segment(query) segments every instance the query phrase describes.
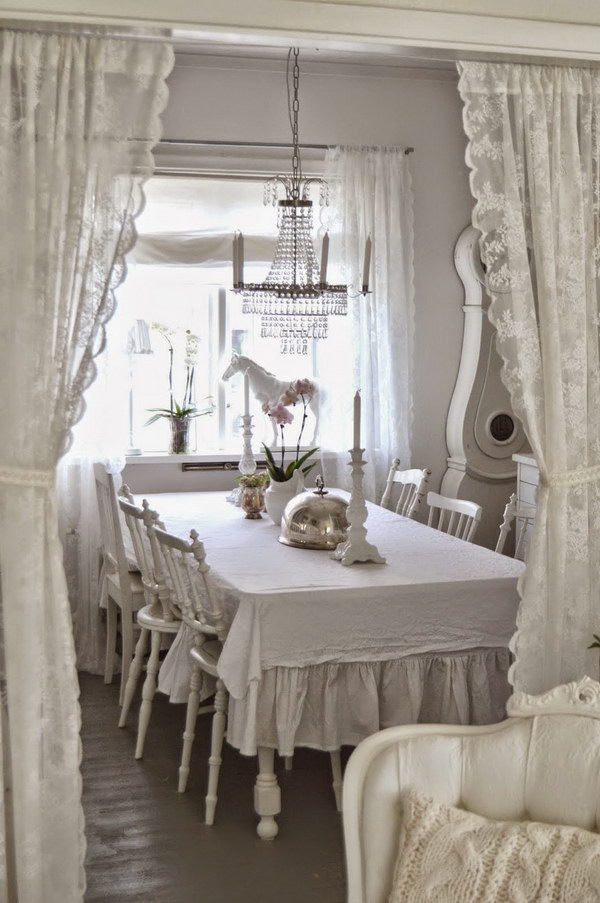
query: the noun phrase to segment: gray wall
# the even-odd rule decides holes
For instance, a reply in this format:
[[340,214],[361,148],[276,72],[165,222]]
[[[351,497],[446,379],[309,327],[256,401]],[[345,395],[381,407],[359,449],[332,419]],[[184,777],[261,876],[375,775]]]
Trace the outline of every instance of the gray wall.
[[[454,71],[326,63],[303,63],[301,81],[300,141],[323,144],[361,144],[413,146],[415,151],[410,160],[415,200],[415,284],[416,306],[414,466],[429,466],[433,471],[431,486],[437,489],[446,465],[445,419],[459,363],[462,332],[462,287],[453,266],[453,247],[459,233],[470,220],[472,205],[464,156],[466,141],[462,127],[462,111]],[[170,99],[163,117],[165,138],[288,142],[290,137],[285,104],[284,64],[271,60],[260,61],[182,54],[169,80]]]

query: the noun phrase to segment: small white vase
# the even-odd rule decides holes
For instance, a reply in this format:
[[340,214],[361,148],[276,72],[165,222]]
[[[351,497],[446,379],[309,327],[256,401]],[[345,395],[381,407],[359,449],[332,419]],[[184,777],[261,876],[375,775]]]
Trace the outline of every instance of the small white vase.
[[304,490],[304,476],[302,471],[296,470],[290,480],[283,482],[271,481],[265,492],[265,509],[268,514],[276,525],[280,526],[283,513],[288,502],[296,495]]

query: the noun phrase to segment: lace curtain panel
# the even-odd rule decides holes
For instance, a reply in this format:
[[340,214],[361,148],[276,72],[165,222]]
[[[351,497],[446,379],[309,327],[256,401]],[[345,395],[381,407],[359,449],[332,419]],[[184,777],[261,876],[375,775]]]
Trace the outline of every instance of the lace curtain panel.
[[[414,323],[413,251],[414,245],[412,184],[407,156],[400,147],[338,147],[328,150],[325,174],[332,191],[331,210],[336,212],[330,227],[333,250],[339,250],[346,282],[352,287],[348,317],[330,317],[330,338],[319,351],[318,376],[328,390],[320,418],[320,442],[323,447],[340,448],[340,436],[346,436],[348,449],[351,445],[352,387],[361,389],[363,430],[360,443],[366,448],[365,497],[376,502],[381,496],[392,459],[398,455],[404,467],[410,467],[412,419],[412,366]],[[330,485],[345,486],[349,481],[348,455],[344,452],[327,463],[325,476]],[[363,257],[366,239],[370,234],[373,244],[369,294],[357,297],[358,286],[362,286]],[[327,345],[348,349],[343,355],[328,352]]]
[[0,558],[2,617],[0,621],[0,673],[2,708],[0,750],[4,781],[12,790],[3,797],[0,861],[0,899],[15,903],[78,903],[84,894],[83,856],[85,847],[81,803],[78,689],[70,614],[58,532],[54,474],[57,461],[69,446],[71,428],[84,412],[83,393],[95,378],[94,358],[104,345],[104,325],[114,310],[113,290],[124,274],[123,257],[135,238],[133,219],[140,205],[142,179],[151,172],[151,148],[160,137],[160,114],[166,102],[165,79],[174,62],[170,46],[138,42],[4,31],[0,32],[0,218],[3,239],[0,245],[1,301],[0,357],[4,382],[0,405],[3,440],[0,447]]
[[512,649],[516,657],[511,679],[516,689],[535,694],[588,673],[597,676],[597,657],[586,649],[599,626],[598,591],[600,584],[600,351],[599,346],[600,72],[586,69],[468,62],[459,66],[472,189],[476,202],[473,222],[482,232],[481,247],[492,301],[490,312],[503,362],[503,379],[510,392],[514,410],[522,421],[540,470],[535,529],[520,590],[522,598]]
[[77,670],[101,675],[104,671],[106,644],[105,612],[100,608],[101,576],[101,537],[93,467],[94,461],[102,461],[121,485],[120,474],[125,465],[125,452],[128,442],[128,399],[122,388],[129,384],[129,356],[126,352],[126,339],[130,316],[117,291],[117,308],[106,328],[106,347],[95,360],[98,375],[86,394],[86,409],[83,417],[73,430],[73,443],[67,454],[59,462],[56,475],[58,502],[59,530],[70,604],[73,617]]

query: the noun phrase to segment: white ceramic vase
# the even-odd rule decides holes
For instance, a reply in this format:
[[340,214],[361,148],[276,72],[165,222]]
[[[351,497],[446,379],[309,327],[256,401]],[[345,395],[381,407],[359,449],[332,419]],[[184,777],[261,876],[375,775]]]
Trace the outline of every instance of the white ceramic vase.
[[280,526],[283,513],[288,502],[296,495],[304,490],[304,476],[301,470],[296,470],[290,480],[283,482],[271,481],[265,492],[265,509],[267,513],[276,525]]

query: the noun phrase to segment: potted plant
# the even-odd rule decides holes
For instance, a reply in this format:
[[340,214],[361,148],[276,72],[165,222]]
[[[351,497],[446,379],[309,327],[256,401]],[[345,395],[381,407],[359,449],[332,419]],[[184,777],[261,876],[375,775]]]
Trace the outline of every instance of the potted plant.
[[[313,448],[301,455],[300,452],[302,436],[307,417],[307,408],[316,391],[315,384],[306,378],[289,384],[275,406],[266,408],[266,412],[281,429],[281,443],[280,462],[276,461],[271,449],[263,443],[270,483],[265,493],[265,509],[274,522],[279,526],[286,503],[304,488],[304,478],[315,465],[315,461],[307,465],[307,461],[319,448]],[[295,459],[285,465],[285,445],[284,432],[285,426],[293,421],[294,416],[289,409],[289,405],[296,405],[300,401],[303,406],[302,422],[297,441]]]
[[161,418],[168,418],[171,429],[171,440],[169,450],[171,454],[186,454],[189,450],[189,428],[192,421],[196,417],[213,414],[214,404],[210,403],[206,408],[199,409],[194,402],[194,388],[195,368],[198,352],[199,338],[188,329],[185,333],[185,355],[184,360],[186,371],[185,386],[182,405],[175,401],[173,393],[173,369],[174,349],[171,339],[175,332],[162,324],[153,323],[151,327],[166,339],[169,349],[169,371],[168,375],[169,395],[169,408],[154,408],[148,410],[154,415],[146,421],[145,426],[149,426]]
[[239,483],[241,488],[240,501],[240,505],[246,513],[246,518],[251,519],[256,519],[261,518],[261,512],[264,508],[265,503],[264,498],[265,489],[269,481],[269,474],[265,472],[261,473],[247,474],[240,475],[236,479]]

